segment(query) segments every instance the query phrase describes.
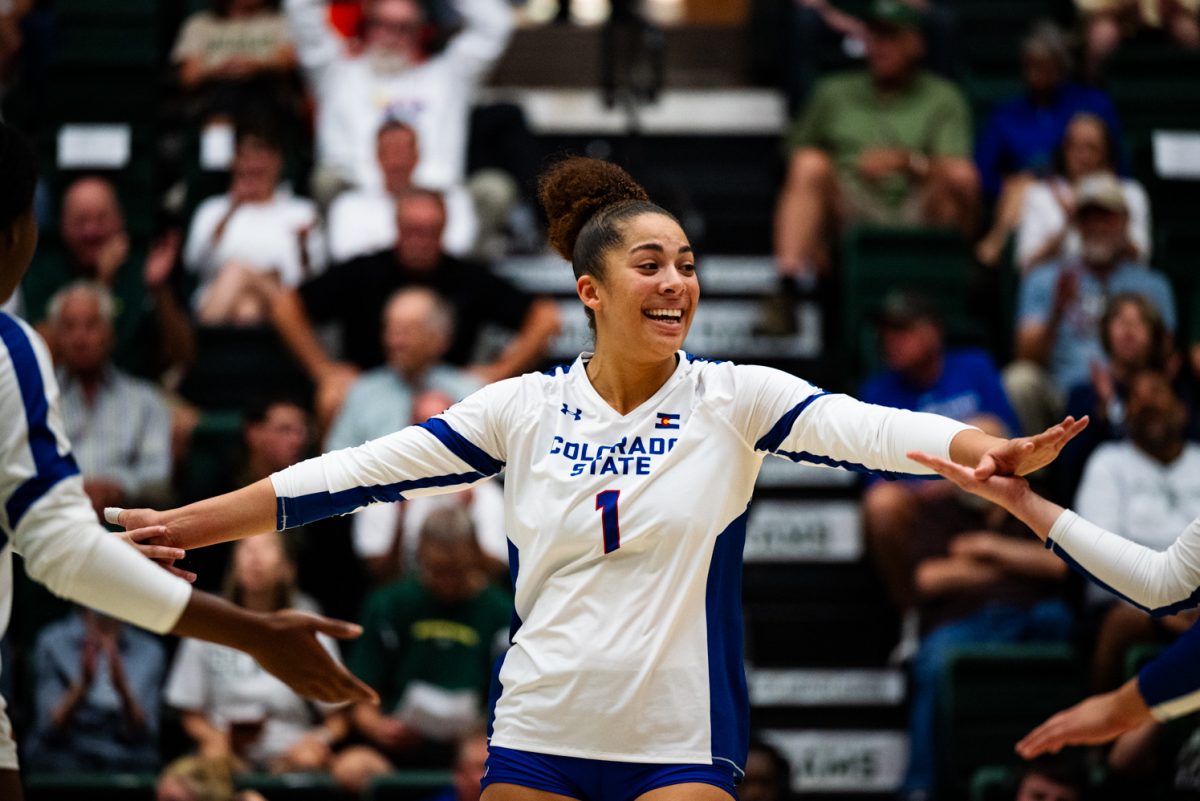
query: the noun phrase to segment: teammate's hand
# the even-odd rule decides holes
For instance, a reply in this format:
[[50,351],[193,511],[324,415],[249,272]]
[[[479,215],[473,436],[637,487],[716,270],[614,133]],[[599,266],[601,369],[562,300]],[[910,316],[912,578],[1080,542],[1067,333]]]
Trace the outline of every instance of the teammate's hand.
[[187,552],[174,544],[166,527],[151,521],[157,521],[162,513],[147,509],[122,509],[118,507],[108,507],[103,510],[106,523],[124,526],[127,530],[117,534],[134,547],[145,557],[158,564],[169,572],[191,583],[197,579],[196,573],[175,566],[175,562],[184,558]]
[[1017,751],[1024,759],[1032,759],[1044,753],[1056,753],[1064,747],[1074,745],[1091,745],[1109,742],[1118,736],[1153,720],[1137,688],[1136,679],[1132,679],[1116,691],[1091,697],[1070,708],[1051,717],[1023,738],[1016,746]]
[[300,695],[324,702],[362,702],[378,704],[379,700],[375,691],[334,660],[315,637],[318,632],[340,639],[352,639],[361,635],[361,628],[355,624],[292,610],[284,610],[263,617],[263,636],[255,637],[247,649],[262,667],[287,684]]
[[1028,483],[1024,478],[995,475],[983,480],[976,478],[976,471],[953,462],[921,452],[911,452],[906,455],[914,461],[927,467],[965,490],[1012,511],[1019,502],[1030,490]]
[[1010,476],[1021,476],[1030,474],[1054,461],[1066,443],[1086,428],[1089,418],[1085,416],[1077,420],[1069,415],[1060,423],[1035,436],[1011,439],[986,452],[975,468],[974,474],[977,479],[984,480],[993,475]]

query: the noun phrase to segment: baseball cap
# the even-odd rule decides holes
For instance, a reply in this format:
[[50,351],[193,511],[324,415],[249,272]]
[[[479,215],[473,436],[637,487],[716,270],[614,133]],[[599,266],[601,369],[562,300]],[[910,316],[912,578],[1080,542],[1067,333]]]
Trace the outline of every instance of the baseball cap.
[[904,328],[919,322],[927,321],[940,325],[940,315],[934,304],[924,295],[908,290],[891,290],[885,295],[874,317],[878,325],[899,328]]
[[1127,213],[1128,209],[1120,183],[1113,174],[1105,172],[1098,172],[1081,177],[1076,185],[1076,207],[1079,212],[1088,207],[1100,208],[1115,213]]
[[923,14],[919,9],[901,0],[875,0],[867,16],[868,23],[872,26],[899,29],[917,28],[921,25]]

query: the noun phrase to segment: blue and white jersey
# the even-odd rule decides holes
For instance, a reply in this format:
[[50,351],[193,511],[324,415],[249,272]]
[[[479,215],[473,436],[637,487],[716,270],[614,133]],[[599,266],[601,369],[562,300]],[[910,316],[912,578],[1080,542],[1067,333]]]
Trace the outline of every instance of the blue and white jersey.
[[190,586],[147,560],[100,525],[85,493],[58,409],[59,392],[49,355],[42,340],[25,322],[0,311],[0,418],[5,422],[0,432],[0,634],[5,631],[11,610],[12,592],[11,551],[23,555],[27,573],[57,594],[157,632],[171,629],[190,597]]
[[846,396],[828,394],[791,375],[767,368],[708,362],[680,353],[674,374],[653,396],[628,414],[620,415],[598,395],[585,373],[586,353],[571,366],[491,384],[432,420],[365,444],[310,460],[274,475],[280,529],[352,510],[367,503],[458,490],[504,470],[506,522],[515,587],[515,616],[511,647],[503,660],[491,742],[499,746],[549,754],[625,762],[744,765],[748,727],[748,704],[742,653],[741,566],[749,502],[762,461],[767,454],[818,464],[910,473],[927,472],[903,455],[913,449],[947,456],[951,439],[967,426],[943,418],[864,404]]

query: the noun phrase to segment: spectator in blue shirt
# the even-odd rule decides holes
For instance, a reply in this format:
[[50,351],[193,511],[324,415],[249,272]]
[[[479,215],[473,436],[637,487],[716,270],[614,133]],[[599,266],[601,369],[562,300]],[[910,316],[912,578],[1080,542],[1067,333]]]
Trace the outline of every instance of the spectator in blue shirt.
[[[985,351],[971,348],[946,350],[942,326],[934,306],[925,298],[915,293],[895,292],[885,297],[879,317],[880,350],[886,369],[867,380],[859,396],[870,403],[944,415],[959,420],[991,418],[1010,432],[1018,428],[1018,419],[1004,391],[999,370]],[[864,496],[864,523],[872,556],[894,603],[901,612],[910,608],[912,598],[912,574],[908,568],[913,524],[924,504],[943,498],[949,488],[946,482],[910,481],[877,481],[868,486]]]
[[1065,34],[1053,23],[1043,22],[1037,24],[1024,41],[1022,55],[1025,90],[1022,95],[999,104],[978,134],[975,157],[985,195],[996,200],[996,222],[979,244],[977,255],[984,264],[993,266],[999,261],[1008,237],[1019,221],[1024,193],[1035,179],[1046,176],[1051,170],[1053,159],[1069,122],[1077,113],[1086,112],[1099,116],[1106,124],[1119,152],[1121,135],[1115,108],[1110,98],[1101,91],[1069,81],[1072,65]]
[[1127,232],[1127,206],[1119,181],[1109,174],[1096,174],[1081,180],[1077,193],[1076,221],[1081,237],[1080,255],[1037,267],[1022,280],[1019,297],[1014,363],[1005,369],[1004,384],[1024,430],[1036,430],[1040,420],[1057,420],[1064,408],[1067,391],[1091,380],[1092,364],[1106,365],[1099,325],[1109,299],[1120,293],[1131,292],[1145,296],[1160,314],[1169,333],[1176,327],[1176,309],[1170,284],[1163,275],[1127,257],[1131,250]]

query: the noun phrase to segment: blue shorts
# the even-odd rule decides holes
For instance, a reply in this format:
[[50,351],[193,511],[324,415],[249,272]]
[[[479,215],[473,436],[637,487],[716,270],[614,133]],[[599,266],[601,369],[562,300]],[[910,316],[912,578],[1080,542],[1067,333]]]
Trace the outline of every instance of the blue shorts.
[[631,801],[652,790],[668,786],[689,783],[713,785],[725,791],[736,800],[734,767],[698,764],[650,764],[607,761],[542,754],[494,746],[490,746],[482,788],[498,782],[554,793],[583,801]]

